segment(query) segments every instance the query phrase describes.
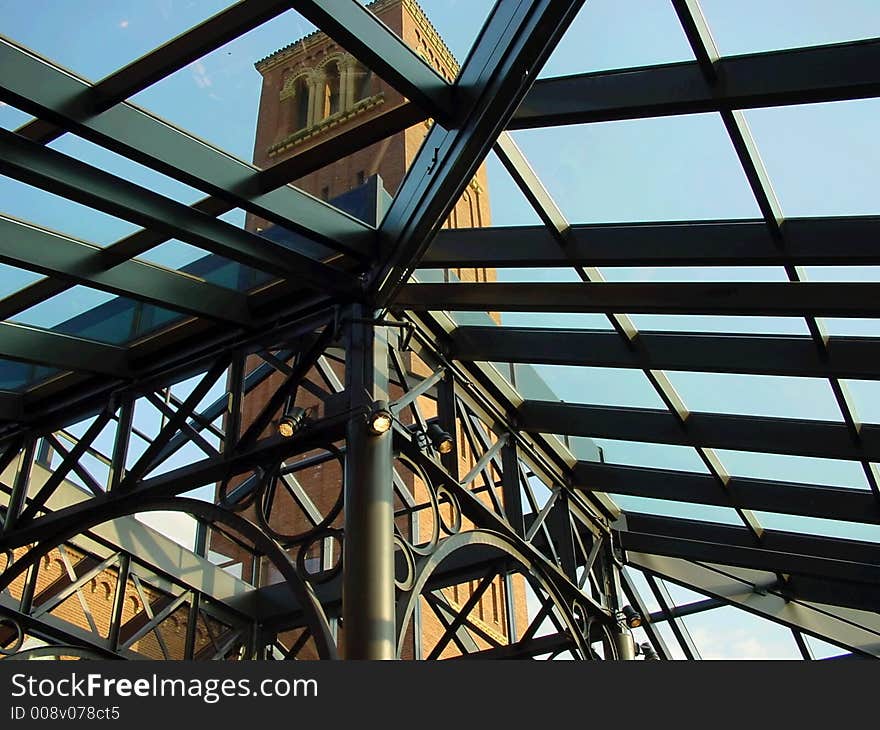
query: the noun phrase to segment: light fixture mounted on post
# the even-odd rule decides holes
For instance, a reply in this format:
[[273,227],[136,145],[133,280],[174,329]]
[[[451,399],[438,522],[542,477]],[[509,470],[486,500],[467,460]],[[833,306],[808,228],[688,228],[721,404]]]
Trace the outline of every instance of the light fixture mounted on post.
[[443,454],[447,454],[452,452],[454,446],[454,442],[452,436],[440,426],[438,422],[432,420],[427,427],[427,434],[430,440],[439,453]]
[[641,614],[629,605],[628,604],[622,607],[623,616],[627,626],[632,630],[641,626],[643,620]]
[[302,428],[308,421],[308,413],[305,408],[294,406],[287,409],[277,425],[277,430],[280,436],[284,438],[290,438]]
[[393,416],[386,400],[375,400],[367,416],[367,424],[370,431],[373,435],[380,435],[385,433],[391,429],[393,422]]

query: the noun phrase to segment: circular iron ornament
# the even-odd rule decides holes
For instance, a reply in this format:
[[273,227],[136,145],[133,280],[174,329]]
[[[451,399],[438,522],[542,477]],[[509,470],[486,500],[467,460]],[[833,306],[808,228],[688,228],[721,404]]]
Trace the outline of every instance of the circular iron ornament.
[[434,552],[441,538],[442,518],[440,514],[438,492],[430,478],[423,468],[403,453],[397,456],[397,460],[407,467],[414,475],[424,483],[428,496],[432,529],[430,537],[426,543],[421,545],[415,544],[415,540],[408,539],[398,531],[396,535],[414,555],[426,556]]
[[[309,583],[321,584],[329,581],[341,572],[342,564],[342,546],[343,530],[328,529],[321,533],[313,535],[307,542],[301,545],[296,558],[296,568],[302,578]],[[314,572],[308,570],[305,562],[308,550],[312,545],[326,538],[335,538],[340,547],[339,556],[334,565],[329,568]]]
[[210,523],[220,523],[238,532],[252,543],[278,570],[296,600],[303,609],[306,622],[314,640],[319,657],[327,659],[338,659],[335,643],[325,614],[317,598],[311,588],[299,575],[294,564],[278,543],[253,523],[234,513],[217,505],[185,497],[153,497],[142,495],[132,495],[101,506],[98,514],[54,535],[51,539],[41,541],[37,547],[31,549],[0,575],[0,591],[4,590],[20,575],[52,550],[76,536],[108,521],[145,512],[164,511],[183,512]]
[[8,656],[6,660],[26,660],[50,658],[52,659],[73,658],[80,660],[105,660],[118,658],[111,655],[104,655],[87,648],[68,645],[50,645],[27,649]]
[[400,554],[403,556],[406,569],[405,579],[400,580],[395,573],[395,584],[398,589],[402,591],[410,591],[414,585],[416,573],[416,563],[412,548],[406,540],[396,534],[394,537],[394,542],[400,549]]
[[[218,499],[217,503],[224,509],[234,512],[241,512],[249,508],[254,502],[259,492],[261,484],[265,481],[265,472],[261,467],[255,467],[252,478],[257,479],[257,484],[243,499],[233,503],[229,503],[228,494],[230,477],[224,478],[220,483],[218,489]],[[238,485],[244,484],[247,480]]]
[[8,657],[19,652],[24,642],[24,632],[20,624],[16,621],[8,617],[0,617],[0,626],[7,626],[15,629],[16,635],[15,640],[11,648],[6,648],[0,647],[0,654]]
[[493,548],[513,559],[534,577],[550,597],[562,617],[563,622],[573,638],[577,652],[584,659],[593,657],[587,642],[579,629],[568,602],[562,592],[553,582],[552,575],[544,572],[540,565],[530,565],[529,559],[521,552],[512,540],[500,533],[486,530],[473,530],[455,534],[442,541],[435,552],[421,560],[417,567],[417,575],[411,589],[401,596],[397,606],[398,658],[402,653],[408,626],[422,593],[431,576],[444,560],[457,551],[476,545],[481,545]]
[[[331,526],[341,512],[343,507],[345,470],[344,455],[337,447],[331,445],[320,449],[331,454],[340,463],[341,475],[337,498],[328,512],[319,523],[308,529],[300,532],[290,534],[281,532],[271,527],[267,512],[274,496],[269,486],[272,482],[276,483],[283,479],[281,472],[281,462],[276,463],[272,468],[268,470],[255,491],[255,495],[258,499],[256,512],[256,518],[259,525],[270,535],[285,546],[289,546],[305,542],[312,543],[315,536],[333,531]],[[285,466],[285,469],[295,468],[296,464]]]
[[448,525],[442,514],[442,510],[440,510],[440,528],[449,536],[460,533],[462,525],[462,513],[457,498],[444,484],[437,488],[438,502],[443,495],[451,506],[452,516],[451,524]]

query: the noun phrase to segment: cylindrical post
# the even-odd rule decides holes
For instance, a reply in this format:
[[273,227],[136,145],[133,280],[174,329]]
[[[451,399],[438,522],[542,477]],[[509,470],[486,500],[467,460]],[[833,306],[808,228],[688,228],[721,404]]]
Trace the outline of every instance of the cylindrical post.
[[361,307],[354,307],[349,339],[347,376],[353,411],[348,425],[345,476],[345,503],[343,581],[344,656],[348,659],[394,659],[396,655],[394,557],[394,532],[392,431],[377,435],[370,431],[366,415],[374,400],[388,400],[388,350],[385,330],[365,320]]

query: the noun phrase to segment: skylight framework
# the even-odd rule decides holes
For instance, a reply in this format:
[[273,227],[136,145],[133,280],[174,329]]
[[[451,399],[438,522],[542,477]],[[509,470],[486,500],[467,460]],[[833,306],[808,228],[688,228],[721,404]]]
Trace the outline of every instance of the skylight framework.
[[[0,613],[12,628],[5,647],[27,634],[57,647],[56,655],[125,656],[138,641],[184,607],[184,643],[167,658],[335,658],[340,629],[351,658],[442,657],[448,646],[464,657],[633,658],[634,647],[620,617],[625,603],[641,611],[646,639],[661,659],[701,657],[683,618],[730,605],[785,626],[802,657],[812,658],[808,635],[858,657],[880,657],[878,544],[851,536],[845,525],[880,525],[880,425],[861,422],[845,381],[880,379],[877,337],[829,335],[822,318],[878,318],[878,283],[807,282],[802,266],[877,266],[878,219],[872,216],[785,218],[743,110],[880,96],[880,39],[728,57],[720,55],[697,0],[671,0],[695,61],[536,79],[584,2],[497,2],[454,82],[446,82],[364,7],[352,0],[302,0],[296,9],[410,99],[376,119],[267,169],[257,169],[129,103],[129,97],[287,9],[288,4],[243,0],[100,81],[92,84],[9,39],[0,42],[0,100],[36,117],[15,131],[0,130],[0,173],[142,227],[103,248],[13,216],[0,215],[0,262],[44,277],[0,300],[0,356],[5,373],[0,405],[4,571]],[[572,225],[509,133],[514,130],[708,112],[719,115],[761,214],[760,219]],[[435,121],[382,221],[375,227],[294,188],[288,182],[427,118]],[[839,413],[835,420],[692,411],[673,385],[669,371],[819,378],[829,386]],[[641,372],[664,407],[624,407],[525,398],[516,383],[519,364],[603,367]],[[541,227],[440,229],[482,161],[493,151],[542,221]],[[100,564],[125,584],[132,572],[157,585],[149,616],[124,618],[119,597],[107,631],[70,628],[50,610],[78,592]],[[853,461],[864,473],[865,489],[731,474],[719,449]],[[47,146],[71,133],[203,192],[206,197],[189,206]],[[643,331],[632,320],[638,314],[785,316],[803,321],[805,335]],[[605,282],[601,267],[735,266],[783,266],[786,280],[777,282]],[[16,316],[79,285],[120,297],[113,318],[86,312],[53,329],[21,325]],[[701,472],[610,463],[580,437],[683,446],[697,454]],[[149,534],[128,516],[158,510],[192,514],[196,524],[187,577],[172,574],[168,545],[149,547]],[[238,266],[234,285],[148,263],[142,255],[174,238]],[[599,313],[610,328],[573,330],[500,326],[459,316],[463,312]],[[432,269],[551,267],[578,277],[566,283],[435,282]],[[247,552],[239,579],[216,582],[206,537],[210,528]],[[299,246],[287,247],[219,219],[237,207],[296,234]],[[50,595],[39,589],[40,559],[68,545],[80,558]],[[286,535],[272,520],[273,499],[288,492],[314,526],[306,534]],[[473,616],[478,600],[499,581],[506,596],[502,637]],[[308,470],[338,461],[343,475],[334,505],[309,493]],[[321,402],[302,430],[286,440],[273,425],[306,392]],[[761,513],[838,521],[834,536],[767,527]],[[734,515],[726,523],[649,510],[661,503],[710,506]],[[434,422],[471,456],[469,469],[424,441]],[[388,402],[396,425],[382,436],[366,434],[364,417],[376,402]],[[434,646],[420,646],[419,620],[430,611],[444,628]],[[539,607],[517,627],[514,590],[527,590]],[[447,590],[464,580],[477,584],[473,600],[455,604]],[[246,397],[271,382],[272,392],[257,413],[245,413]],[[676,606],[666,583],[700,593],[698,601]],[[143,433],[134,412],[155,409],[154,433]],[[644,499],[644,509],[622,510],[608,494]],[[199,643],[199,620],[211,643]]]

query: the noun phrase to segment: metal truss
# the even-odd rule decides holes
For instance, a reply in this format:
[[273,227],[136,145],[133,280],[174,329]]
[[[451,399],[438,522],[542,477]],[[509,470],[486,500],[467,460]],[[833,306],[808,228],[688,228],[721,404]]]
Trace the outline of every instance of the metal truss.
[[[54,331],[0,321],[0,355],[35,374],[21,390],[0,392],[0,551],[0,651],[17,659],[41,656],[194,659],[426,658],[635,658],[638,645],[621,612],[628,604],[643,620],[642,656],[701,658],[684,617],[732,605],[788,627],[803,658],[813,658],[805,636],[818,637],[858,656],[880,656],[877,544],[765,529],[753,510],[878,525],[880,425],[861,423],[845,390],[844,379],[878,380],[876,337],[828,337],[818,317],[878,317],[878,284],[805,282],[799,266],[877,264],[877,217],[784,219],[742,110],[876,96],[879,40],[723,58],[695,0],[672,0],[696,61],[535,80],[583,2],[498,2],[454,83],[447,82],[358,2],[309,0],[296,9],[408,98],[401,106],[264,170],[243,162],[131,104],[129,97],[287,9],[289,3],[243,0],[101,81],[90,83],[8,39],[0,42],[0,100],[36,116],[16,131],[0,130],[0,173],[144,227],[103,248],[7,215],[0,216],[0,262],[47,277],[0,301],[2,321],[75,286],[88,286],[130,301],[132,335],[111,345],[79,331]],[[762,214],[761,220],[587,225],[567,221],[508,130],[701,112],[720,114]],[[430,117],[435,123],[381,223],[370,226],[287,183]],[[830,384],[840,411],[840,422],[690,412],[665,370],[821,378]],[[640,369],[664,404],[664,409],[623,408],[525,398],[516,386],[520,363]],[[478,167],[493,149],[544,224],[507,229],[439,230]],[[716,448],[839,459],[860,463],[870,490],[728,475]],[[629,314],[669,313],[800,317],[809,335],[748,335],[638,331]],[[69,132],[206,193],[190,207],[50,148],[48,143]],[[783,283],[605,283],[598,267],[784,266]],[[255,284],[232,288],[146,263],[140,256],[171,238],[254,270]],[[695,450],[707,473],[608,464],[579,436],[679,445]],[[465,267],[517,268],[572,268],[578,283],[419,282],[412,272]],[[498,327],[489,317],[460,324],[449,312],[592,312],[607,315],[610,331]],[[621,511],[606,493],[733,508],[742,527]],[[176,546],[132,517],[158,511],[191,515],[192,549]],[[238,207],[296,235],[292,248],[218,219]],[[705,594],[705,600],[676,606],[665,581]],[[387,431],[370,427],[377,412],[390,419]],[[95,591],[105,591],[106,615],[96,613]]]

